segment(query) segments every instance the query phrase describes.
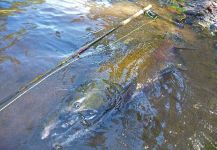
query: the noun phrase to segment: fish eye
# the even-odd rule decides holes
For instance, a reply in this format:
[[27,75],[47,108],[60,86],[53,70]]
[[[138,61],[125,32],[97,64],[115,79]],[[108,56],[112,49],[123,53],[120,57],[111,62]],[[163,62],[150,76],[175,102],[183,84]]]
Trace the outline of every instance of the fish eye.
[[80,108],[81,103],[79,102],[75,102],[74,104],[74,108],[78,109],[79,108]]

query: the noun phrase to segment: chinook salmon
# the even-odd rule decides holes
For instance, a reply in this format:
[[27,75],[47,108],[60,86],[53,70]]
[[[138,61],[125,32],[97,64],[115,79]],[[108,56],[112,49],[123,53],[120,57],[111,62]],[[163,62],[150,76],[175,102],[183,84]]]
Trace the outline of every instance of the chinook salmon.
[[80,137],[87,134],[92,130],[97,127],[97,125],[108,117],[111,117],[112,114],[120,109],[125,102],[132,96],[136,89],[136,78],[129,83],[128,85],[122,86],[119,84],[111,82],[106,80],[98,81],[94,81],[87,83],[76,89],[74,93],[73,92],[73,97],[80,97],[75,99],[69,96],[65,101],[61,109],[54,113],[47,118],[53,118],[45,122],[45,125],[42,130],[41,135],[41,139],[44,140],[52,138],[54,142],[54,147],[63,146]]
[[[44,140],[52,141],[52,145],[55,149],[59,149],[64,147],[68,145],[77,139],[86,136],[90,135],[98,128],[100,128],[100,125],[109,120],[110,118],[123,109],[124,106],[132,101],[136,101],[137,97],[142,93],[146,93],[147,97],[150,99],[154,98],[161,99],[163,98],[162,95],[167,94],[171,95],[173,94],[171,90],[176,87],[178,93],[183,93],[186,89],[184,80],[182,75],[180,71],[173,65],[169,65],[158,73],[156,77],[150,80],[145,83],[138,83],[134,78],[130,83],[123,86],[119,84],[111,82],[107,80],[98,81],[94,81],[84,84],[77,88],[73,94],[72,93],[73,97],[68,97],[63,105],[60,110],[58,110],[48,117],[50,120],[46,121],[44,126],[41,132],[41,139]],[[177,112],[181,111],[183,98],[176,94]]]

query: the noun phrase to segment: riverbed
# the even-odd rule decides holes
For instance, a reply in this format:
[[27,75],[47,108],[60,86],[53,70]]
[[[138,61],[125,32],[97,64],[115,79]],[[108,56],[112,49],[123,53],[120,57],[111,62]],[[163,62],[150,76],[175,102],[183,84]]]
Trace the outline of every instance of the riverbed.
[[[217,64],[216,60],[217,40],[207,31],[187,25],[183,28],[179,28],[170,22],[159,18],[155,19],[143,15],[109,35],[82,54],[69,66],[53,75],[25,94],[0,113],[0,149],[8,150],[17,149],[29,149],[33,150],[44,149],[101,149],[128,150],[159,149],[217,149]],[[166,18],[171,18],[172,14],[171,10],[161,7],[157,1],[96,0],[6,0],[0,2],[0,103],[27,85],[33,80],[55,66],[78,49],[101,35],[122,21],[149,4],[153,4],[153,10]]]

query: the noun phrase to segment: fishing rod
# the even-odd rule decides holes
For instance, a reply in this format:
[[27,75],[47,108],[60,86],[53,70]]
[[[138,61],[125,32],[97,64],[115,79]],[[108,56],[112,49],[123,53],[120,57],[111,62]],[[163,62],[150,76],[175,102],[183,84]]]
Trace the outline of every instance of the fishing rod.
[[50,70],[39,76],[32,81],[26,86],[17,91],[16,93],[2,100],[2,101],[0,104],[0,112],[4,110],[19,99],[20,97],[24,95],[32,89],[41,83],[48,78],[61,70],[65,68],[74,62],[78,59],[79,59],[79,55],[80,55],[86,51],[92,46],[101,40],[108,35],[115,31],[121,27],[126,25],[133,20],[146,12],[152,8],[152,6],[150,3],[149,5],[145,7],[133,15],[119,23],[117,26],[111,29],[105,33],[101,36],[97,38],[91,42],[85,45],[80,48],[74,53],[66,58],[62,61],[54,68]]

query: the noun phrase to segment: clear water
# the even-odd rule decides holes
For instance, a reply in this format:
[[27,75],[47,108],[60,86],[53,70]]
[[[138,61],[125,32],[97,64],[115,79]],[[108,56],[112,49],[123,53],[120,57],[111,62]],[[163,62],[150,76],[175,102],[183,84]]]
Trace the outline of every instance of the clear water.
[[[126,26],[122,27],[93,46],[71,65],[46,80],[20,98],[6,109],[0,113],[0,149],[8,150],[15,149],[115,149],[142,149],[216,149],[217,145],[217,108],[217,69],[215,59],[215,49],[216,39],[210,37],[206,31],[196,32],[187,26],[182,30],[163,20],[159,19],[154,21],[146,16],[142,16]],[[143,1],[75,0],[6,0],[0,2],[0,96],[1,101],[26,85],[39,75],[56,66],[58,62],[74,52],[83,45],[91,41],[140,9],[142,5],[153,4],[155,11],[170,19],[171,13],[168,9],[162,8],[154,1]]]

